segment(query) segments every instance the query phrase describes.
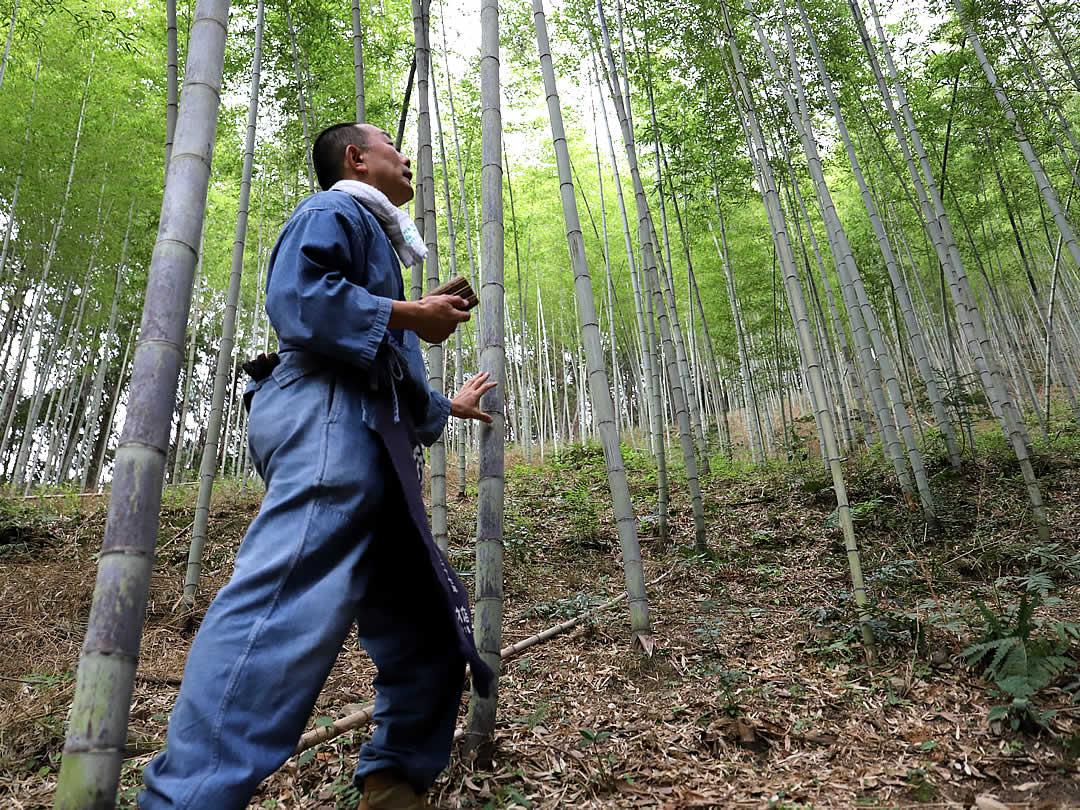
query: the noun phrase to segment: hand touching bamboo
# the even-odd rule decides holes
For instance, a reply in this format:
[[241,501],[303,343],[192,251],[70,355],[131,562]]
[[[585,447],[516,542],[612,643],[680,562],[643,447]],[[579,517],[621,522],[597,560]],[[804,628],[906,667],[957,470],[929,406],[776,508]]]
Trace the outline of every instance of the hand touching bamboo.
[[476,375],[467,380],[458,393],[451,401],[451,415],[464,419],[476,419],[490,424],[493,420],[492,416],[479,409],[479,402],[484,394],[496,387],[497,383],[493,381],[489,382],[490,374],[486,372]]

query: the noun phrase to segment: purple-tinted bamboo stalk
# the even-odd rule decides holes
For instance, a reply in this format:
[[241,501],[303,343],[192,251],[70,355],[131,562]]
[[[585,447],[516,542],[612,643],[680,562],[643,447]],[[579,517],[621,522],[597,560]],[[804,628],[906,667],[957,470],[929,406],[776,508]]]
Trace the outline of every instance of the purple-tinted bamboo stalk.
[[153,251],[123,433],[116,457],[109,511],[87,631],[83,647],[54,807],[88,810],[115,806],[159,520],[162,474],[164,469],[199,240],[205,209],[220,97],[229,6],[228,0],[199,0],[195,10],[185,74],[186,82],[178,117],[176,139],[163,198],[158,238]]

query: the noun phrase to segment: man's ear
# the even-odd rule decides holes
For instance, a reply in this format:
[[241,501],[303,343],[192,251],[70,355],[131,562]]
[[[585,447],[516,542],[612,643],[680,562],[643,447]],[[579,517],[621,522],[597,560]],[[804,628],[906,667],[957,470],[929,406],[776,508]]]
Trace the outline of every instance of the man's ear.
[[351,144],[346,147],[346,157],[347,165],[354,170],[363,172],[367,170],[366,164],[364,160],[364,152],[357,146]]

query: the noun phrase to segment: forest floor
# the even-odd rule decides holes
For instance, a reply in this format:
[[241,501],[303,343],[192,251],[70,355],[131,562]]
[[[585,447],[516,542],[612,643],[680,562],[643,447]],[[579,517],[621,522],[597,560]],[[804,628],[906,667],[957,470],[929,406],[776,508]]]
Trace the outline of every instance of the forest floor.
[[[432,801],[445,808],[936,807],[1080,807],[1080,713],[1076,642],[1053,642],[1055,631],[1080,633],[1080,435],[1063,428],[1037,455],[1037,469],[1053,526],[1051,543],[1036,540],[1016,461],[1010,462],[999,434],[982,433],[976,458],[954,473],[939,455],[928,457],[941,527],[933,536],[904,502],[881,461],[866,455],[847,462],[847,476],[871,598],[878,656],[870,665],[863,654],[830,481],[819,466],[805,462],[737,470],[719,458],[704,485],[709,555],[693,555],[691,515],[685,489],[674,486],[669,542],[655,540],[654,481],[643,452],[628,455],[648,580],[668,574],[648,590],[656,650],[650,658],[630,644],[624,603],[506,663],[500,682],[500,719],[491,762],[455,758],[436,784]],[[50,808],[105,519],[106,499],[71,496],[0,503],[0,808]],[[505,522],[506,582],[504,644],[523,639],[622,592],[623,578],[601,454],[597,449],[574,447],[541,465],[508,464]],[[166,723],[198,618],[178,615],[195,488],[178,486],[166,492],[122,780],[120,807],[132,808],[142,768],[164,744]],[[358,799],[349,782],[356,755],[369,730],[360,728],[294,758],[261,786],[252,806],[275,808],[352,808]],[[1008,704],[998,688],[966,665],[962,651],[993,629],[975,602],[981,600],[1032,667],[1058,652],[1073,658],[1045,687],[1032,674],[1032,706],[991,721],[992,707]],[[228,580],[234,552],[258,506],[258,492],[224,483],[213,503],[201,604]],[[371,700],[372,666],[354,639],[349,641],[317,702],[312,728]],[[475,491],[451,504],[452,561],[471,583]],[[1031,623],[1008,618],[1025,589],[1042,595]]]

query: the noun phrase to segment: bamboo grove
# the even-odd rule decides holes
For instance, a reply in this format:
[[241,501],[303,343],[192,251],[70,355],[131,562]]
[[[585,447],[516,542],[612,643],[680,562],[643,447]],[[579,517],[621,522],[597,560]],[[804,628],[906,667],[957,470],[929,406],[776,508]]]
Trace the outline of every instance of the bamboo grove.
[[[476,318],[448,344],[427,349],[430,383],[447,392],[478,369],[503,383],[483,403],[494,424],[450,431],[431,451],[431,518],[436,541],[448,548],[446,502],[451,484],[477,492],[476,622],[478,646],[497,668],[501,646],[503,477],[507,463],[534,463],[579,442],[603,448],[625,572],[633,637],[648,651],[653,644],[638,534],[709,547],[700,482],[721,468],[801,455],[824,465],[832,482],[856,603],[868,605],[842,462],[853,453],[879,453],[931,535],[937,528],[933,471],[975,454],[974,425],[995,423],[1016,457],[1035,535],[1048,535],[1047,508],[1032,455],[1057,407],[1077,418],[1080,258],[1073,199],[1080,188],[1080,55],[1075,51],[1080,15],[1069,3],[956,2],[884,7],[875,0],[717,0],[660,4],[646,0],[454,6],[443,2],[199,2],[193,7],[8,1],[0,79],[0,288],[0,475],[11,492],[112,487],[112,502],[66,752],[60,806],[108,806],[117,774],[163,487],[198,485],[183,606],[196,604],[212,483],[222,475],[256,487],[246,449],[242,361],[274,344],[261,302],[265,266],[277,232],[296,203],[314,190],[309,144],[330,123],[354,119],[383,126],[412,155],[418,187],[411,212],[428,246],[428,261],[405,282],[414,297],[455,275],[467,276],[482,299]],[[632,504],[621,452],[629,446],[650,454],[657,468],[655,501]],[[685,487],[692,507],[693,538],[668,537],[670,486]],[[481,745],[495,727],[496,699],[473,698],[465,744]]]

